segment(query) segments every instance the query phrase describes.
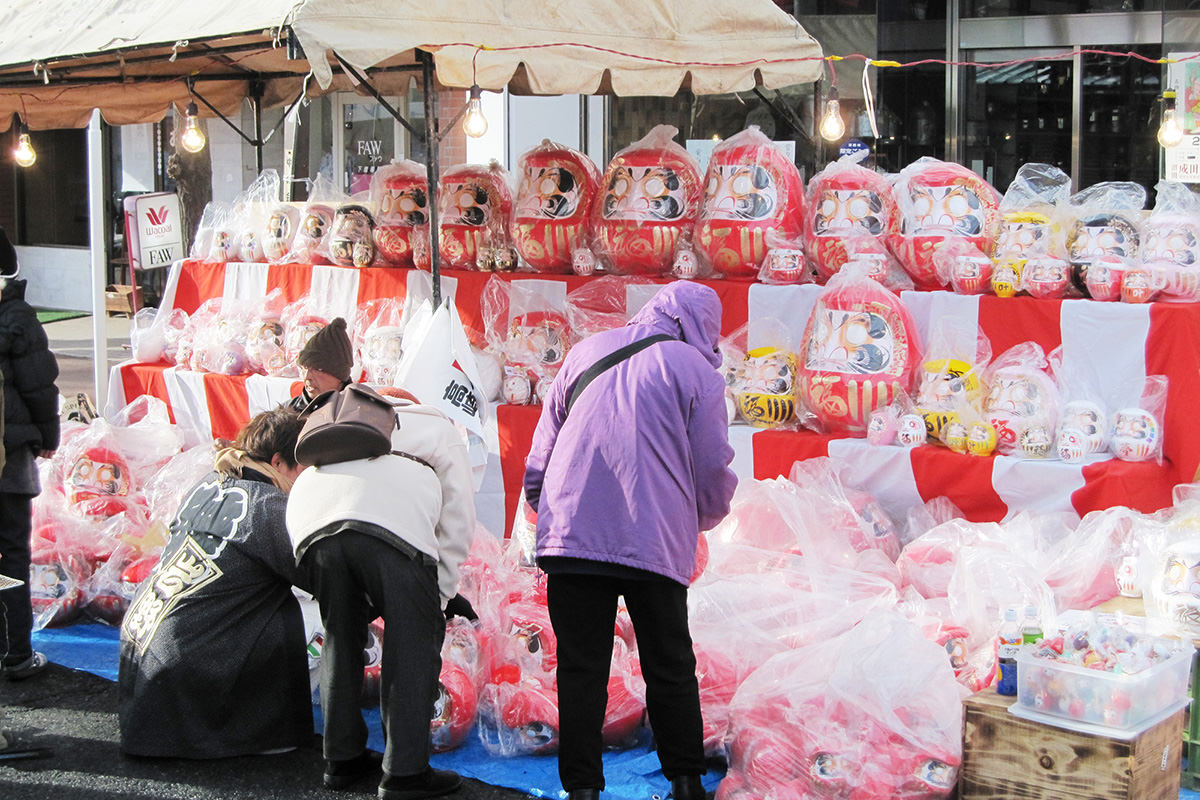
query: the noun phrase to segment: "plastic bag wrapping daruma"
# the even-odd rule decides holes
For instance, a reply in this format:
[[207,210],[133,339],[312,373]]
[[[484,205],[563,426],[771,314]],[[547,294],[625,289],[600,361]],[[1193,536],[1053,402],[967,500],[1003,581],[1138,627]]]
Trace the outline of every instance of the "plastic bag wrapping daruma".
[[1036,607],[1045,630],[1052,625],[1059,611],[1050,588],[1040,576],[1035,564],[1030,559],[1009,551],[986,546],[982,547],[963,547],[958,557],[947,590],[951,614],[954,619],[979,620],[992,620],[997,633],[1007,607],[1022,609],[1030,604]]
[[797,345],[789,328],[777,318],[763,317],[747,323],[720,341],[726,384],[727,409],[730,413],[730,423],[737,415],[746,423],[758,428],[796,429],[810,417],[800,402],[797,383]]
[[821,282],[825,282],[853,257],[847,247],[848,240],[859,236],[869,237],[879,244],[881,254],[886,255],[885,235],[898,227],[897,208],[892,188],[886,177],[861,166],[853,156],[848,156],[831,163],[815,175],[809,184],[807,203],[804,214],[804,244],[807,261]]
[[704,199],[695,228],[695,251],[702,263],[728,279],[755,279],[769,250],[773,248],[800,250],[804,209],[804,185],[798,169],[757,126],[751,126],[717,145],[712,152],[704,181]]
[[356,363],[355,374],[362,374],[362,381],[381,386],[392,386],[403,352],[403,336],[404,332],[403,305],[399,299],[389,297],[368,301],[360,306],[355,326]]
[[336,188],[330,179],[324,175],[319,175],[311,181],[307,200],[301,210],[299,225],[288,253],[282,259],[284,263],[330,264],[329,240],[334,220],[335,208],[349,199]]
[[193,259],[208,260],[212,248],[214,235],[218,215],[228,204],[215,201],[210,201],[205,205],[192,240],[188,256]]
[[1146,190],[1137,183],[1110,181],[1094,184],[1070,197],[1066,209],[1069,219],[1066,237],[1067,254],[1072,268],[1072,278],[1077,288],[1087,296],[1094,296],[1086,281],[1090,264],[1104,256],[1113,256],[1127,262],[1135,261],[1139,258],[1140,226],[1140,213],[1146,203]]
[[547,293],[541,285],[527,286],[528,282],[510,282],[493,276],[485,286],[481,302],[488,342],[493,352],[502,354],[504,361],[503,395],[506,402],[519,405],[541,402],[575,339],[569,323],[564,299]]
[[1058,607],[1062,609],[1090,609],[1118,595],[1116,571],[1121,562],[1123,549],[1130,539],[1135,521],[1141,515],[1125,507],[1116,506],[1111,508],[1088,513],[1073,530],[1042,555],[1040,570],[1055,596]]
[[566,301],[566,314],[570,329],[579,340],[599,332],[625,326],[632,314],[628,300],[629,287],[635,285],[656,285],[650,278],[635,276],[610,276],[596,278],[569,292]]
[[923,798],[949,797],[954,787],[961,759],[962,689],[955,681],[942,649],[922,637],[919,629],[896,614],[878,614],[848,633],[817,645],[776,655],[749,677],[738,690],[731,707],[730,770],[718,793],[719,800],[749,800],[753,798]]
[[159,309],[150,307],[142,307],[134,314],[130,327],[130,335],[131,353],[133,360],[142,363],[156,363],[164,360],[166,349],[166,338],[163,324],[159,324]]
[[251,263],[266,261],[262,244],[262,238],[271,209],[279,203],[281,182],[278,171],[273,169],[264,169],[248,187],[238,194],[234,201],[235,210],[238,216],[237,239],[234,255],[230,260]]
[[431,718],[431,745],[433,752],[446,752],[460,746],[474,725],[478,706],[479,687],[483,684],[482,656],[479,634],[473,623],[461,617],[455,617],[447,621],[445,637],[441,652],[442,663],[438,683],[438,693]]
[[1058,388],[1047,372],[1049,365],[1042,347],[1035,342],[1027,341],[1013,346],[997,356],[983,374],[988,393],[983,404],[984,418],[996,429],[997,451],[1004,455],[1023,455],[1027,457],[1046,457],[1054,448],[1059,406]]
[[427,171],[424,165],[405,159],[397,159],[380,168],[371,176],[370,191],[370,203],[375,212],[374,244],[379,261],[385,266],[429,268],[429,205]]
[[489,270],[497,267],[494,249],[509,247],[508,234],[513,205],[510,174],[494,160],[490,165],[464,164],[448,168],[443,172],[439,189],[439,238],[441,255],[448,268]]
[[870,494],[844,486],[830,458],[822,457],[794,462],[788,478],[807,505],[798,521],[814,531],[816,538],[844,540],[857,554],[869,550],[877,550],[883,553],[893,562],[899,555],[901,548],[898,535],[890,518]]
[[512,241],[523,261],[536,272],[567,274],[572,271],[572,254],[575,249],[589,247],[592,208],[599,191],[601,175],[598,168],[588,156],[572,148],[544,139],[541,143],[520,156],[517,165],[518,184],[512,226]]
[[1187,184],[1174,181],[1160,181],[1155,187],[1157,195],[1155,208],[1142,224],[1139,258],[1146,276],[1161,293],[1158,298],[1163,300],[1188,302],[1200,299],[1200,198],[1191,191]]
[[204,258],[208,261],[218,263],[238,260],[240,247],[241,215],[234,203],[220,203],[215,206],[213,214],[211,244]]
[[960,238],[949,238],[932,252],[933,268],[942,284],[948,286],[955,292],[961,294],[985,294],[992,290],[993,263],[991,258],[983,252],[975,242]]
[[677,240],[690,238],[703,201],[703,187],[696,160],[673,140],[679,131],[670,125],[658,125],[643,138],[615,154],[603,175],[601,193],[593,207],[593,224],[597,258],[614,274],[663,275],[671,270]]
[[897,561],[904,585],[913,587],[925,598],[945,597],[960,554],[967,546],[992,548],[1003,551],[1003,530],[998,523],[978,523],[956,518],[937,525],[907,544]]
[[264,255],[269,262],[280,262],[291,250],[301,219],[301,210],[299,206],[288,202],[277,202],[269,208],[264,229],[261,234],[261,244]]
[[902,169],[893,186],[898,209],[899,225],[889,233],[890,246],[919,289],[943,289],[932,260],[933,251],[949,238],[967,239],[983,253],[990,253],[999,222],[999,196],[994,188],[975,173],[963,166],[929,157],[923,157]]
[[888,250],[885,239],[852,232],[841,241],[846,254],[846,260],[842,267],[848,264],[860,264],[868,276],[877,281],[893,292],[898,293],[914,289],[914,282],[893,254]]
[[1125,461],[1145,461],[1153,459],[1160,466],[1163,462],[1163,442],[1165,427],[1164,423],[1168,391],[1168,375],[1148,375],[1144,379],[1129,381],[1113,388],[1112,414],[1110,418],[1109,449],[1116,458]]
[[991,345],[987,338],[973,321],[963,317],[943,316],[933,322],[929,343],[918,371],[915,410],[924,418],[927,435],[934,440],[946,439],[947,428],[956,423],[961,427],[960,434],[964,444],[971,421],[981,418],[980,409],[984,398],[985,388],[982,376],[991,358]]
[[800,395],[825,432],[865,433],[871,411],[889,404],[897,392],[910,386],[920,350],[916,328],[907,309],[896,295],[854,267],[844,267],[828,284],[815,305],[805,328],[798,367]]
[[246,321],[245,341],[244,348],[247,369],[253,372],[273,375],[278,374],[287,367],[284,354],[284,337],[283,316],[285,301],[281,290],[277,288],[271,290],[266,296],[256,300],[250,308]]
[[1038,255],[1049,255],[1061,258],[1066,256],[1063,211],[1071,193],[1071,178],[1053,164],[1027,163],[1021,166],[1000,202],[1001,221],[992,254],[998,259],[1028,259]]

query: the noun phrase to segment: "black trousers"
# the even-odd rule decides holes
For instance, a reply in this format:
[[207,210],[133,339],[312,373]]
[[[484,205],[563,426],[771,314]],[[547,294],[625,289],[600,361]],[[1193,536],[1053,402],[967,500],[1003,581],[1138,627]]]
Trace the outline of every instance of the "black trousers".
[[596,575],[556,573],[548,576],[548,607],[557,642],[557,677],[560,729],[559,773],[564,790],[603,788],[602,735],[618,597],[623,595],[635,630],[640,661],[647,688],[647,707],[662,769],[667,778],[704,774],[703,730],[694,652],[688,627],[686,587],[669,580],[619,579]]
[[0,496],[0,574],[23,581],[21,586],[0,592],[4,640],[0,640],[0,658],[5,666],[15,666],[27,660],[32,654],[31,634],[32,626],[32,611],[30,595],[31,523],[31,495],[2,492]]
[[343,531],[314,542],[301,558],[320,608],[325,634],[322,656],[321,694],[324,723],[323,756],[330,761],[356,758],[366,748],[368,733],[360,708],[368,624],[378,616],[384,619],[380,699],[382,724],[386,742],[382,768],[390,775],[412,776],[427,769],[430,753],[430,727],[441,664],[440,652],[445,633],[445,620],[440,604],[436,567],[406,554],[381,539],[362,533]]

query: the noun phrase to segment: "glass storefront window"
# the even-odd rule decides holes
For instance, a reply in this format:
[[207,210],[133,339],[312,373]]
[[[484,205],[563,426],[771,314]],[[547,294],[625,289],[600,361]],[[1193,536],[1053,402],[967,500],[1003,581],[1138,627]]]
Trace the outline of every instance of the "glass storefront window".
[[[1081,158],[1077,190],[1102,181],[1133,181],[1147,188],[1152,206],[1154,186],[1158,180],[1159,148],[1156,139],[1158,120],[1158,100],[1161,90],[1161,67],[1138,59],[1116,56],[1085,54],[1082,61]],[[1121,51],[1132,50],[1150,58],[1158,58],[1159,48],[1137,48],[1121,45],[1106,49]]]
[[1163,9],[1163,0],[1035,0],[962,0],[962,17],[995,17],[1074,14],[1093,12],[1124,12],[1157,11]]
[[[12,204],[0,218],[0,222],[15,244],[34,246],[89,246],[89,229],[87,143],[85,129],[31,131],[37,154],[37,162],[29,168],[16,167],[8,156],[0,164],[0,193],[13,198]],[[16,142],[15,125],[6,136],[0,138],[14,142],[3,152],[6,157]]]

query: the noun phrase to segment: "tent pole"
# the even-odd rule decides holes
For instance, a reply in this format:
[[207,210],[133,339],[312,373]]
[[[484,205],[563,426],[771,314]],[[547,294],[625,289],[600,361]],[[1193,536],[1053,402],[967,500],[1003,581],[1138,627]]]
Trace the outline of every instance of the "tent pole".
[[428,191],[427,202],[430,232],[430,260],[432,276],[432,292],[433,306],[435,311],[441,304],[440,269],[440,256],[437,209],[439,165],[438,153],[440,142],[437,126],[434,81],[433,54],[422,50],[418,50],[422,68],[427,155],[426,160]]
[[89,209],[89,245],[91,264],[92,290],[93,372],[96,407],[104,407],[107,402],[108,380],[107,316],[105,290],[107,279],[107,264],[105,238],[105,205],[108,192],[104,184],[104,165],[101,118],[99,110],[93,110],[87,134],[88,193]]
[[261,175],[264,167],[263,148],[261,99],[263,94],[263,85],[257,80],[251,83],[251,97],[254,132],[254,143],[256,154],[256,160],[257,174]]

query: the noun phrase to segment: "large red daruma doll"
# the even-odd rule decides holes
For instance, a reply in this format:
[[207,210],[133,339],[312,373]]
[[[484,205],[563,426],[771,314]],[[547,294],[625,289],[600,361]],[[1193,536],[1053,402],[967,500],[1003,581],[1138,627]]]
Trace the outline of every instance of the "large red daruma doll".
[[589,157],[567,146],[543,140],[541,144],[521,156],[518,167],[520,181],[516,197],[512,236],[513,243],[522,258],[534,271],[552,273],[568,273],[572,271],[572,250],[588,243],[591,210],[600,186],[600,172]]
[[385,262],[392,266],[429,268],[428,258],[414,258],[418,237],[428,238],[429,209],[428,204],[428,183],[425,167],[410,160],[399,160],[380,168],[372,176],[370,194],[373,207],[377,210],[375,219],[376,225],[373,233],[376,249]]
[[1000,215],[999,208],[1000,198],[995,189],[974,172],[960,165],[924,157],[902,170],[894,186],[899,222],[889,237],[891,249],[919,289],[940,289],[946,287],[938,275],[932,258],[934,250],[948,238],[962,238],[973,244],[983,253],[991,253]]
[[696,226],[697,253],[726,278],[754,280],[770,246],[785,246],[800,240],[804,206],[804,187],[799,171],[756,126],[739,133],[717,146],[712,153],[705,181],[704,202]]
[[864,435],[872,411],[890,404],[898,392],[910,387],[919,352],[915,326],[909,313],[896,295],[858,270],[848,274],[844,271],[832,280],[815,305],[805,329],[798,373],[800,394],[827,432],[848,432]]
[[891,185],[884,176],[857,164],[834,162],[812,178],[808,191],[808,200],[804,216],[804,241],[806,258],[821,282],[827,282],[849,259],[845,246],[848,239],[864,235],[878,238],[882,244],[887,233],[897,227],[897,209]]
[[466,164],[453,167],[443,173],[439,194],[439,248],[446,267],[458,269],[474,269],[480,252],[502,243],[501,239],[506,235],[512,213],[513,200],[507,171],[494,161],[488,166]]
[[682,237],[690,236],[701,207],[703,192],[697,164],[690,154],[672,140],[678,129],[661,124],[655,127],[647,136],[616,154],[608,165],[592,215],[597,254],[616,275],[659,275],[667,273],[672,267],[676,242]]

